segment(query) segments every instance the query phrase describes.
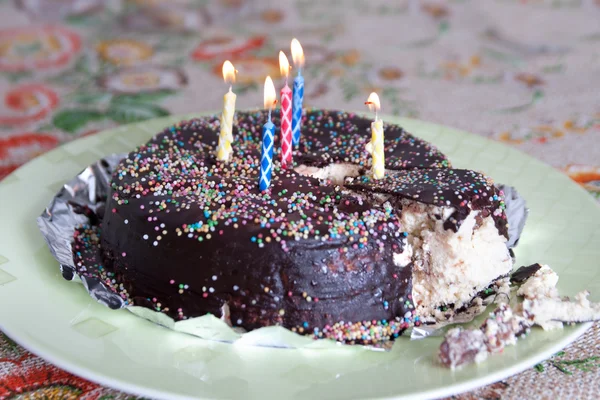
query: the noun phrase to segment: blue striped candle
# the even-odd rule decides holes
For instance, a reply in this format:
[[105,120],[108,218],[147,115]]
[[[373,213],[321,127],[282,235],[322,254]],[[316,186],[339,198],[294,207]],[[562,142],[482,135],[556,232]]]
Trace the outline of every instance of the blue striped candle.
[[300,140],[301,126],[304,91],[304,79],[301,74],[301,70],[299,68],[298,74],[294,80],[293,89],[293,96],[292,119],[292,137],[294,146],[298,146]]
[[269,112],[269,118],[263,127],[262,142],[262,152],[260,168],[260,173],[259,188],[261,192],[267,190],[271,182],[273,163],[273,155],[274,133],[275,127],[271,120],[270,110]]

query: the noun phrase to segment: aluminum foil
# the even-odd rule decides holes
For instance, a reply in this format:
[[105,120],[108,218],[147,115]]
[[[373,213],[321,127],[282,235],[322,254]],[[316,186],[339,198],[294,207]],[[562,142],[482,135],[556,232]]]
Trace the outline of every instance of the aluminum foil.
[[[129,304],[97,278],[79,275],[74,265],[71,245],[75,228],[85,224],[96,225],[103,215],[105,202],[109,192],[111,175],[118,164],[127,154],[115,154],[103,158],[89,166],[71,180],[66,182],[37,220],[37,224],[45,239],[51,252],[59,263],[64,278],[71,281],[81,282],[92,298],[112,309],[126,308],[132,313],[168,328],[208,339],[226,342],[237,342],[253,345],[275,347],[295,347],[328,348],[342,344],[329,340],[316,341],[307,336],[302,336],[281,327],[264,327],[248,333],[232,328],[223,321],[211,315],[177,321],[162,313]],[[528,213],[524,201],[512,187],[501,186],[506,195],[506,211],[510,226],[509,249],[517,243]],[[477,303],[463,312],[455,316],[453,320],[446,324],[424,325],[413,329],[410,339],[419,339],[442,332],[444,327],[450,323],[467,322],[483,311],[486,305]],[[379,347],[361,346],[373,350],[388,350],[392,346],[391,342]]]
[[59,263],[63,277],[68,280],[81,281],[91,296],[99,302],[113,309],[118,309],[125,306],[124,300],[118,295],[109,289],[104,283],[97,279],[78,275],[74,266],[71,244],[75,227],[85,224],[93,223],[102,215],[105,201],[108,196],[111,174],[125,154],[116,154],[105,157],[89,166],[71,180],[64,184],[48,206],[37,220],[38,227],[42,233],[51,252]]
[[498,185],[498,188],[504,192],[505,201],[506,207],[505,212],[507,216],[509,227],[508,231],[509,235],[509,239],[506,245],[511,249],[517,245],[526,222],[528,216],[529,210],[526,205],[526,201],[517,191],[514,187],[503,185]]

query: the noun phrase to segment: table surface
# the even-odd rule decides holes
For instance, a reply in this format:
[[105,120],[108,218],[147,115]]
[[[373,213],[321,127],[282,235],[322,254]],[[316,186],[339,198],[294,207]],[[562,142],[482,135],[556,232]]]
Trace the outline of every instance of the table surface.
[[[262,102],[262,82],[267,74],[279,78],[277,54],[281,48],[289,54],[290,38],[299,37],[307,56],[305,102],[307,106],[363,111],[365,98],[374,90],[380,94],[384,113],[412,117],[460,128],[513,146],[565,172],[600,201],[600,0],[451,0],[445,1],[331,0],[262,0],[177,1],[159,0],[62,0],[26,1],[0,0],[0,135],[0,179],[35,156],[64,142],[114,126],[166,115],[218,109],[227,86],[221,81],[222,60],[231,58],[239,72],[237,109],[258,107]],[[600,387],[600,327],[597,323],[578,341],[538,367],[454,399],[530,398],[596,398]],[[63,371],[28,352],[0,333],[0,399],[27,394],[34,397],[103,399],[136,398],[101,386]]]

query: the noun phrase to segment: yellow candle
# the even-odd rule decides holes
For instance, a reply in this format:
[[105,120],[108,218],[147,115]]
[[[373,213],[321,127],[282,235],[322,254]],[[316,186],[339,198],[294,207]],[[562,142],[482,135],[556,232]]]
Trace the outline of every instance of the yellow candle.
[[[217,156],[217,160],[226,162],[230,160],[232,152],[232,148],[231,143],[233,142],[232,127],[235,108],[236,94],[232,92],[231,84],[229,90],[224,96],[224,104],[221,119],[220,131],[216,154]],[[223,63],[223,74],[225,82],[233,83],[235,79],[235,69],[232,63],[228,60]]]
[[372,174],[374,179],[383,179],[385,172],[384,136],[383,121],[377,117],[377,112],[380,108],[380,103],[378,95],[373,92],[370,95],[366,103],[371,111],[375,111],[375,120],[371,124],[371,135],[372,133],[371,141],[367,144],[366,149],[372,156]]

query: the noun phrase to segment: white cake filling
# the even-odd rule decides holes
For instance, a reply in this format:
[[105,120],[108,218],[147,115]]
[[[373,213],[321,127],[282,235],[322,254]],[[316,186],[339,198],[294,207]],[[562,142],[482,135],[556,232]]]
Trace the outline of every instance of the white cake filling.
[[409,233],[408,240],[412,246],[413,256],[413,298],[418,315],[425,316],[432,315],[438,306],[453,304],[455,309],[468,305],[474,296],[480,291],[485,289],[497,278],[511,272],[512,260],[506,245],[506,238],[499,234],[492,217],[482,218],[478,225],[477,221],[478,211],[472,211],[463,222],[457,232],[444,229],[443,223],[454,210],[450,207],[440,207],[427,205],[406,200],[403,204],[401,219],[404,228]]
[[336,185],[343,185],[345,177],[355,177],[360,175],[361,166],[351,164],[341,164],[331,164],[322,168],[304,165],[300,165],[295,168],[296,172],[302,175],[310,176],[317,179],[329,180]]
[[549,299],[537,299],[531,300],[526,298],[523,302],[523,309],[525,314],[536,324],[540,326],[545,330],[559,329],[563,327],[563,323],[571,323],[592,321],[596,321],[600,319],[600,303],[592,303],[587,299],[589,292],[585,291],[578,293],[575,297],[575,301],[563,300],[559,298]]
[[561,298],[556,287],[558,280],[558,276],[548,265],[543,265],[541,269],[528,279],[519,289],[517,294],[524,297],[522,307],[525,314],[536,324],[540,326],[545,330],[558,329],[562,328],[564,322],[580,322],[591,321],[600,319],[600,304],[596,303],[592,303],[588,300],[589,292],[585,291],[578,293],[575,297],[575,301],[571,301]]

